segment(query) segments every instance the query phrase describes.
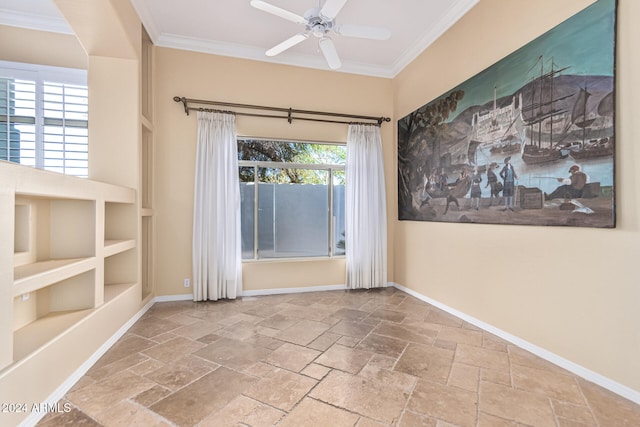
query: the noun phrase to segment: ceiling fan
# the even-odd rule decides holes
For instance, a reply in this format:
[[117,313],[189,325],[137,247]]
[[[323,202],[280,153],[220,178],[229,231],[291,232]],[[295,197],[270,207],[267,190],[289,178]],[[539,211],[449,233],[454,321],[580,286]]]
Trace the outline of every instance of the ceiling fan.
[[318,0],[318,6],[307,10],[304,17],[261,0],[251,0],[250,4],[255,8],[277,16],[306,27],[305,31],[297,34],[287,39],[266,51],[266,56],[275,56],[307,39],[311,34],[318,39],[319,47],[330,69],[337,69],[341,67],[341,61],[334,44],[328,34],[332,32],[338,35],[377,40],[386,40],[390,38],[391,34],[387,28],[351,25],[336,24],[335,19],[348,0],[327,0],[321,8]]

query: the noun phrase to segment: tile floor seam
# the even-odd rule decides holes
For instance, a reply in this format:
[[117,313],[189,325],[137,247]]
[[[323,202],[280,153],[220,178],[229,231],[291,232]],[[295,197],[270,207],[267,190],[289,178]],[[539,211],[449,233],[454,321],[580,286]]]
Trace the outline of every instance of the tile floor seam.
[[[319,381],[321,380],[319,380],[306,374],[303,374],[302,371],[306,369],[310,364],[314,363],[317,358],[321,356],[321,354],[314,359],[303,367],[303,368],[298,371],[294,371],[286,367],[275,365],[264,359],[257,363],[263,363],[267,365],[271,366],[277,369],[280,369],[285,370],[294,374],[301,375],[310,378],[314,380]],[[246,374],[249,375],[251,374]]]
[[516,389],[515,385],[513,369],[512,355],[510,350],[511,346],[508,345],[507,348],[508,363],[509,371],[510,387],[514,389]]
[[[141,365],[149,361],[149,360],[158,361],[156,360],[151,358],[147,358],[147,359],[135,365],[128,367],[126,370],[134,374],[136,373],[131,369],[134,368],[138,367]],[[143,377],[146,377],[147,374],[143,375],[139,374],[136,374]],[[156,371],[157,369],[148,373],[149,374]],[[139,353],[137,354],[142,354],[140,353]],[[159,368],[158,369],[162,369],[160,368]]]
[[[300,402],[298,402],[288,411],[284,410],[266,402],[261,401],[242,392],[238,395],[256,402],[260,405],[273,409],[279,412],[283,412],[284,416],[279,419],[276,425],[280,423],[290,412],[292,412],[295,407],[297,407]],[[198,424],[205,420],[213,414],[225,408],[227,405],[223,406],[225,407],[215,410],[210,413],[204,418]],[[306,395],[300,400],[302,401]],[[233,398],[229,403],[233,401]]]
[[451,359],[451,363],[449,367],[449,370],[445,384],[446,386],[450,386],[450,384],[451,376],[453,372],[453,368],[455,361],[455,357],[457,350],[457,345],[456,343],[456,347],[453,351],[453,353]]
[[[156,384],[160,386],[168,389],[172,391],[171,392],[170,394],[164,397],[167,397],[172,394],[176,393],[184,388],[205,377],[205,376],[221,367],[219,366],[209,371],[208,371],[204,373],[200,376],[195,378],[191,381],[173,390],[169,388],[165,385],[159,383],[152,379],[147,377],[148,376],[142,376],[152,381]],[[167,367],[169,366],[168,364]],[[158,368],[161,369],[163,368]]]
[[171,426],[177,426],[172,422],[166,418],[154,411],[149,408],[144,406],[133,400],[132,401],[132,397],[130,397],[124,400],[127,401],[127,402],[141,409],[142,411],[147,412],[151,414],[156,418],[164,422],[165,422]]
[[584,399],[585,405],[588,409],[591,416],[594,422],[596,427],[602,427],[599,420],[594,412],[590,402],[584,393],[583,387],[580,384],[578,376],[574,376],[574,381],[577,385],[581,395]]
[[[338,406],[330,402],[327,402],[313,397],[309,395],[313,389],[307,393],[304,398],[299,401],[296,405],[297,406],[306,398],[313,400],[322,404],[327,405],[340,410],[350,413],[359,417],[355,425],[357,425],[362,418],[369,419],[373,419],[350,409]],[[282,420],[283,420],[287,417],[285,416]],[[294,411],[292,409],[290,412]],[[377,421],[379,420],[374,420]]]
[[353,347],[354,349],[359,345],[367,338],[372,334],[373,334],[378,325],[375,325],[370,332],[367,333],[363,338],[358,341],[358,344],[357,344]]
[[397,359],[396,357],[394,364],[393,362],[393,366],[390,369],[390,371],[394,371],[395,373],[395,369],[398,363],[401,359],[408,348],[410,346],[406,346],[403,350],[401,354]]
[[[584,405],[578,405],[577,403],[564,400],[557,398],[549,397],[551,409],[556,419],[557,426],[561,425],[559,421],[560,418],[566,419],[572,421],[576,421],[566,417],[562,417],[557,413],[556,409],[556,405],[554,405],[554,401],[567,405],[579,406],[583,406],[589,409],[590,414],[591,410],[586,400],[582,394],[582,390],[581,389],[573,377],[571,375],[572,382],[575,383],[583,399]],[[592,416],[593,418],[593,413]]]
[[[513,388],[512,389],[522,391],[536,395],[543,396],[549,400],[549,404],[556,420],[558,426],[560,424],[556,418],[572,419],[565,417],[561,417],[557,414],[556,407],[553,403],[555,401],[567,405],[565,404],[576,406],[582,406],[588,409],[594,420],[595,420],[595,414],[593,414],[590,406],[582,391],[582,389],[577,381],[577,377],[570,374],[555,374],[560,375],[570,378],[573,384],[575,384],[583,400],[584,405],[557,397],[548,396],[541,392],[533,390],[517,387],[514,381]],[[547,372],[542,368],[530,368],[533,369]],[[514,366],[526,367],[526,366],[513,363]],[[596,421],[597,427],[599,427],[599,425]]]
[[[318,364],[324,367],[351,375],[355,376],[359,374],[370,361],[375,357],[375,353],[372,353],[371,357],[366,361],[368,362],[364,364],[357,372],[353,373],[343,370],[339,368],[323,364],[320,362],[315,362]],[[329,373],[328,373],[322,378],[324,379]],[[343,345],[337,343],[333,345]],[[343,347],[349,348],[351,347],[344,346]]]
[[[482,377],[482,368],[478,368],[477,380],[476,387],[476,427],[479,427],[480,421],[480,413],[481,415],[480,406],[481,398],[480,393]],[[454,361],[455,359],[455,351],[454,353]],[[457,349],[457,344],[456,346],[456,351]]]
[[481,414],[484,412],[481,410],[482,392],[482,384],[483,382],[482,377],[483,369],[485,368],[480,367],[479,370],[479,376],[477,392],[477,410],[476,427],[479,427]]
[[[407,410],[408,405],[412,398],[414,392],[420,379],[421,378],[412,375],[406,374],[407,375],[414,377],[415,381],[414,381],[410,392],[408,397],[405,402],[403,409],[401,412],[400,419],[399,417],[398,422],[403,419],[404,414],[408,409]],[[398,361],[400,358],[399,356]]]
[[559,418],[554,407],[553,402],[551,397],[547,397],[548,403],[551,409],[554,419],[556,426],[560,427],[561,426]]

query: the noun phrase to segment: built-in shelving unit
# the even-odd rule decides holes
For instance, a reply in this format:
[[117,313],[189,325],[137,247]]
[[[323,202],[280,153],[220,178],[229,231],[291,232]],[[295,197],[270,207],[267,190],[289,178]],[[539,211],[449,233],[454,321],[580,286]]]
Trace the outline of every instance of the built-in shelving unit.
[[154,127],[153,122],[154,112],[153,107],[154,103],[153,94],[153,61],[154,45],[146,30],[142,26],[141,53],[141,128],[140,190],[140,198],[141,238],[140,242],[141,262],[141,283],[142,297],[146,298],[153,294],[154,232],[154,210],[153,189],[154,167]]
[[[133,23],[141,24],[133,8],[114,7],[109,0],[87,2],[75,1],[58,3],[60,11],[76,34],[76,41],[69,37],[62,43],[75,53],[63,59],[62,63],[87,64],[89,89],[88,106],[88,180],[0,161],[0,402],[55,403],[51,400],[82,369],[103,351],[140,310],[151,305],[153,296],[153,160],[154,150],[153,45],[149,37]],[[23,49],[21,55],[35,63],[60,62],[54,53],[45,52],[47,46],[60,49],[60,41],[49,45],[47,33],[33,33],[44,50]],[[28,417],[31,426],[38,413],[0,414],[1,425],[18,425]]]
[[0,369],[17,362],[44,347],[94,311],[137,284],[137,225],[130,219],[136,216],[136,193],[133,189],[35,169],[0,160],[0,180],[3,184],[0,200],[0,235],[10,237],[0,242],[1,261],[0,315],[2,319],[0,333]]

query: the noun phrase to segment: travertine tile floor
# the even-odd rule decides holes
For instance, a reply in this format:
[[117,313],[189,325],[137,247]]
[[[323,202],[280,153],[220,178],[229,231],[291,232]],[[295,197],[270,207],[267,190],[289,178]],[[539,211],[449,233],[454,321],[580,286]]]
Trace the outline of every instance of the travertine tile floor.
[[75,385],[63,400],[73,406],[71,412],[46,416],[39,425],[176,426],[403,426],[461,427],[472,426],[594,426],[607,427],[640,426],[640,407],[465,322],[393,288],[373,290],[324,292],[244,298],[232,301],[198,303],[174,302],[155,304]]

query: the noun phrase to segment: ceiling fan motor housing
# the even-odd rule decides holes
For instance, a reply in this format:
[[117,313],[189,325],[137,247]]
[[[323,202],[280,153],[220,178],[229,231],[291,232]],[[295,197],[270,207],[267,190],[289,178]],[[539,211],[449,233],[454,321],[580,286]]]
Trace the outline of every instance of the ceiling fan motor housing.
[[304,16],[307,23],[307,30],[311,32],[315,37],[320,38],[324,37],[334,26],[333,21],[326,19],[321,16],[319,8],[312,8],[307,11]]

